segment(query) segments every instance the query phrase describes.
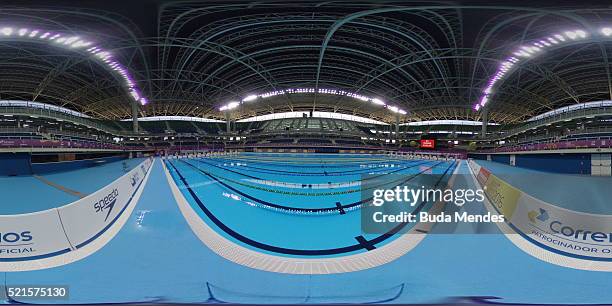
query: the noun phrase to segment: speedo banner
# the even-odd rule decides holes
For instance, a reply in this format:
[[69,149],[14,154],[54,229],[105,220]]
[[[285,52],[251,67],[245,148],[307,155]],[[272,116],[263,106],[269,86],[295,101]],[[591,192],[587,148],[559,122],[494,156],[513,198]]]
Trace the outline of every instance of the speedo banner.
[[130,171],[107,186],[84,198],[65,206],[34,213],[15,215],[6,215],[0,216],[0,262],[40,259],[60,255],[83,246],[98,237],[115,221],[128,205],[132,197],[147,173],[152,163],[152,159],[147,159]]
[[115,181],[111,184],[80,200],[69,205],[59,208],[67,236],[73,245],[78,248],[84,245],[94,239],[104,231],[108,226],[114,222],[131,202],[130,201],[146,174],[151,164],[150,159],[146,159],[143,163]]

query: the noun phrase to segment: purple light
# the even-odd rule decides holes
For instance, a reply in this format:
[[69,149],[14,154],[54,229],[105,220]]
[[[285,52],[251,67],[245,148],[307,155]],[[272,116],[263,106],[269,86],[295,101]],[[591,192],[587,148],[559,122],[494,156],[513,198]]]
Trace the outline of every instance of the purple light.
[[[46,41],[50,43],[52,40],[54,44],[69,47],[75,49],[86,47],[89,47],[85,51],[94,55],[105,65],[112,70],[117,72],[122,76],[125,81],[125,85],[129,88],[129,93],[136,101],[140,101],[143,105],[147,103],[147,100],[143,97],[141,97],[140,91],[134,83],[132,78],[126,69],[113,59],[113,55],[111,53],[96,46],[91,46],[93,42],[82,40],[79,36],[75,36],[70,34],[63,33],[46,32],[42,30],[31,30],[24,28],[2,27],[0,30],[0,35],[8,37],[15,36]],[[43,33],[42,35],[38,36],[39,33]]]

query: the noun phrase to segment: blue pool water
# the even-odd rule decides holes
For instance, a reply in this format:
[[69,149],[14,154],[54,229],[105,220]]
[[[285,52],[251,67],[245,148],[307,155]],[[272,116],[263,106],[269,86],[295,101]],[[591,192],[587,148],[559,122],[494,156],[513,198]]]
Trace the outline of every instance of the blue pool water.
[[[455,298],[478,297],[501,303],[521,303],[582,304],[609,303],[612,299],[612,273],[579,270],[557,266],[537,259],[519,249],[503,235],[493,234],[488,235],[464,234],[429,234],[416,248],[394,261],[374,268],[350,273],[322,275],[294,275],[269,272],[248,268],[229,261],[213,252],[195,236],[178,208],[168,184],[159,158],[153,166],[150,176],[135,210],[117,236],[99,251],[81,260],[65,266],[29,272],[2,272],[0,277],[6,285],[69,285],[71,298],[67,301],[45,301],[54,303],[171,302],[198,303],[210,302],[253,303],[367,303],[383,301],[389,303],[444,303]],[[199,179],[205,184],[202,174],[189,166],[173,160],[180,170],[188,172],[186,179]],[[241,158],[269,163],[272,155],[246,155]],[[85,175],[94,175],[98,169],[92,168],[76,176],[65,174],[68,179],[76,182]],[[300,182],[303,178],[278,173],[274,180]],[[272,243],[273,236],[284,236],[284,229],[256,237]],[[316,161],[321,156],[311,157],[314,167],[304,167],[306,172],[320,172]],[[474,187],[472,179],[455,181],[460,188]],[[331,177],[314,175],[307,177],[326,184]],[[321,237],[328,244],[354,240]],[[287,201],[261,193],[263,199],[291,204]],[[296,247],[319,246],[317,241],[296,243]],[[200,191],[201,200],[211,203],[213,195]],[[350,174],[345,178],[339,177],[336,182],[358,179],[359,174]],[[45,201],[46,194],[39,193],[28,196],[37,201]],[[462,162],[458,168],[459,175],[469,173],[466,163]],[[343,162],[369,163],[356,157],[346,158]],[[373,163],[395,163],[399,161],[378,160]],[[251,194],[252,189],[239,185],[245,193]],[[22,193],[28,191],[12,189],[8,193]],[[215,174],[232,177],[219,169]],[[479,210],[483,207],[465,207],[461,209]],[[289,165],[300,166],[298,162],[284,162]],[[269,167],[270,165],[252,164],[257,167]],[[250,171],[243,171],[250,175],[261,176]],[[225,199],[224,204],[238,201]],[[288,170],[284,165],[274,169]],[[224,187],[216,187],[221,194]],[[402,161],[408,164],[419,161]],[[265,216],[275,215],[266,211]],[[213,163],[212,159],[203,162]],[[280,160],[287,159],[278,155]]]
[[[373,156],[329,155],[289,155],[262,157],[246,154],[235,158],[193,159],[167,160],[166,164],[174,179],[193,208],[207,224],[225,237],[241,245],[275,255],[304,257],[349,255],[366,251],[370,247],[379,247],[393,240],[398,235],[362,234],[361,225],[360,204],[365,202],[361,196],[359,183],[364,179],[364,175],[379,177],[392,173],[397,178],[413,179],[425,173],[451,176],[455,163],[450,161],[400,160],[386,160]],[[281,183],[294,183],[288,186]]]

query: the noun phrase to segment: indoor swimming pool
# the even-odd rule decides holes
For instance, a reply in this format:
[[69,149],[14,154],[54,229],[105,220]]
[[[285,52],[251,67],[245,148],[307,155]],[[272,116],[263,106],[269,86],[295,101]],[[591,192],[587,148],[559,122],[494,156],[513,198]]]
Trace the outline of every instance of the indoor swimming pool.
[[[392,241],[396,236],[394,231],[380,235],[362,234],[360,208],[372,200],[361,196],[363,179],[376,179],[375,185],[388,174],[394,174],[396,186],[414,179],[425,173],[442,175],[439,185],[443,185],[454,171],[455,161],[411,160],[386,160],[376,156],[326,155],[311,156],[295,155],[270,156],[250,154],[233,157],[174,159],[166,160],[166,165],[180,189],[201,219],[225,237],[254,250],[271,254],[308,258],[343,256],[372,250]],[[430,208],[432,203],[421,203],[413,208],[417,211]],[[406,223],[402,227],[415,225]]]
[[[17,272],[1,272],[6,285],[61,283],[70,286],[70,301],[46,300],[51,303],[147,302],[228,303],[442,303],[453,301],[520,303],[600,303],[610,298],[607,272],[579,270],[544,262],[520,249],[492,225],[491,234],[477,234],[469,229],[442,230],[443,225],[434,227],[430,234],[396,235],[380,242],[373,240],[381,235],[365,235],[360,240],[359,211],[348,208],[343,215],[338,207],[360,201],[359,193],[347,192],[358,188],[363,174],[391,176],[390,172],[397,171],[407,178],[435,173],[444,174],[445,184],[454,176],[471,175],[466,161],[403,160],[373,155],[347,156],[329,155],[241,154],[225,156],[171,159],[155,158],[142,186],[139,199],[125,215],[125,222],[102,248],[70,264]],[[75,189],[79,186],[67,184],[88,175],[93,175],[109,167],[119,171],[122,167],[119,162],[104,166],[62,173],[66,184]],[[346,253],[328,254],[288,254],[266,247],[273,246],[285,250],[332,250],[353,246],[360,246]],[[453,181],[455,188],[475,187],[473,179],[467,177]],[[315,269],[313,262],[340,260],[341,264]],[[460,210],[485,211],[485,207],[465,206]],[[252,245],[234,237],[229,233],[245,236]],[[223,223],[227,232],[212,221],[210,215]],[[193,196],[197,197],[210,214],[204,213]],[[273,258],[280,258],[282,263],[275,267]],[[202,231],[202,225],[210,226],[211,232]],[[385,255],[366,257],[382,250]],[[309,209],[320,212],[301,211],[297,208]],[[177,193],[185,197],[182,205]],[[307,264],[300,267],[294,261]],[[139,160],[127,161],[135,165]]]

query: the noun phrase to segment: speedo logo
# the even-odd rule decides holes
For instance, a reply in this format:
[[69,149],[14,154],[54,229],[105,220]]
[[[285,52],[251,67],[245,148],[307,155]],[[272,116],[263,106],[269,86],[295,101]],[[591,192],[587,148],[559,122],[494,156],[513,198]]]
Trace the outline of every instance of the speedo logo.
[[107,195],[103,198],[94,203],[93,206],[95,210],[95,212],[100,213],[106,211],[105,221],[107,221],[108,217],[109,217],[116,202],[117,198],[119,194],[118,190],[115,188]]
[[33,239],[32,235],[30,231],[24,231],[19,233],[15,232],[8,232],[0,233],[0,244],[10,244],[15,243],[28,242],[32,240]]

